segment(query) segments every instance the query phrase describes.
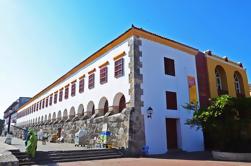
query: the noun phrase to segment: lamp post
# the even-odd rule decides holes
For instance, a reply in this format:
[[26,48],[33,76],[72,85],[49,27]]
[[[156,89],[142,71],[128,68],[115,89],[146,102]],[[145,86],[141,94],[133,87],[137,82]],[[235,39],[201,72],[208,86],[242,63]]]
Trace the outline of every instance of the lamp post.
[[153,110],[151,107],[148,107],[147,112],[147,118],[152,118]]

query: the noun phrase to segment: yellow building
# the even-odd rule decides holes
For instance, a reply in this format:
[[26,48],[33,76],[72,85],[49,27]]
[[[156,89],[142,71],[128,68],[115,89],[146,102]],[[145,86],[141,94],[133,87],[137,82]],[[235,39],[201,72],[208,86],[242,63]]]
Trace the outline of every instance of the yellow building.
[[249,93],[251,97],[251,84],[249,84]]
[[207,66],[208,73],[209,87],[209,96],[212,98],[216,97],[220,95],[227,94],[234,97],[247,96],[245,97],[250,96],[248,81],[246,71],[243,67],[241,63],[238,63],[231,61],[226,57],[221,58],[221,57],[214,55],[213,55],[211,51],[206,51],[205,54]]

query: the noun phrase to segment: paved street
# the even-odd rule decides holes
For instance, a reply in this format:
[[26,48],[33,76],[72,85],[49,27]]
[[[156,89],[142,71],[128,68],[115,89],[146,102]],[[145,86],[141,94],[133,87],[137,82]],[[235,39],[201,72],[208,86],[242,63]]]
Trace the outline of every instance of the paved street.
[[[49,164],[52,166],[56,165],[63,166],[119,166],[160,166],[164,165],[173,166],[225,166],[251,166],[251,163],[239,162],[214,161],[211,156],[209,152],[183,153],[177,152],[173,152],[167,155],[155,156],[151,158],[123,158],[117,159],[95,160],[87,161],[69,162],[53,164]],[[65,144],[51,143],[47,143],[46,145],[42,145],[40,140],[38,143],[38,151],[44,151],[67,150],[81,150],[85,148],[81,147],[75,147],[74,144],[64,143]],[[24,151],[24,141],[20,139],[14,138],[11,146],[7,145],[0,148],[18,148],[22,151]],[[0,137],[0,142],[4,141],[4,137]]]
[[60,163],[57,165],[62,166],[250,166],[251,164],[251,163],[235,162],[229,162],[215,161],[211,161],[205,160],[207,161],[198,160],[174,159],[166,159],[148,158],[124,158],[120,159],[115,159],[103,160],[89,161],[85,161],[66,163]]

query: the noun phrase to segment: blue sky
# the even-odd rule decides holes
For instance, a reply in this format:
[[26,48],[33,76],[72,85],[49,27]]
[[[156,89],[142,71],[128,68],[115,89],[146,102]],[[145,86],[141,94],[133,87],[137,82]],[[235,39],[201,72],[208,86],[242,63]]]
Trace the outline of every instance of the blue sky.
[[251,80],[251,6],[251,1],[245,0],[205,0],[201,1],[197,0],[169,0],[141,1],[129,0],[125,1],[111,0],[103,1],[89,0],[0,0],[0,102],[0,119],[4,110],[16,99],[20,96],[32,96],[50,84],[88,56],[125,31],[133,24],[137,26],[158,34],[186,44],[199,49],[203,51],[209,49],[221,56],[227,56],[232,60],[242,62],[247,70],[248,76]]

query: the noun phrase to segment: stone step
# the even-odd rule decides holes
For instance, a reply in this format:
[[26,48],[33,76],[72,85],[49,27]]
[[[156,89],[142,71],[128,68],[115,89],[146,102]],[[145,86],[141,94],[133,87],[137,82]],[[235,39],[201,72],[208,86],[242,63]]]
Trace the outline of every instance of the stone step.
[[84,158],[89,157],[93,157],[97,156],[95,157],[102,156],[107,156],[120,155],[122,158],[122,155],[117,153],[103,153],[101,154],[84,154],[76,155],[72,154],[74,155],[63,156],[59,155],[61,156],[49,156],[50,159],[57,159],[72,158]]
[[20,165],[25,165],[40,164],[44,164],[60,162],[76,161],[91,160],[103,159],[124,157],[123,156],[123,155],[119,150],[113,149],[100,149],[96,150],[87,150],[67,151],[62,151],[44,152],[38,151],[36,155],[36,158],[34,159],[29,158],[27,154],[24,152],[16,151],[12,151],[13,155],[14,155],[18,158]]
[[113,151],[101,152],[87,152],[81,151],[83,152],[75,152],[67,153],[69,152],[59,153],[51,153],[53,154],[49,153],[47,154],[50,156],[56,156],[61,155],[59,156],[72,155],[78,155],[93,154],[97,155],[100,154],[106,154],[115,153],[119,153],[117,151]]
[[72,158],[66,159],[52,160],[55,162],[66,162],[81,161],[94,160],[109,159],[116,158],[120,158],[123,156],[119,155],[110,155],[112,156],[108,155],[109,156],[105,155],[103,156],[95,156],[84,158]]
[[49,151],[47,152],[51,154],[52,153],[63,153],[67,152],[68,153],[83,152],[102,152],[115,151],[119,151],[116,149],[89,149],[85,150],[73,150],[59,151]]

